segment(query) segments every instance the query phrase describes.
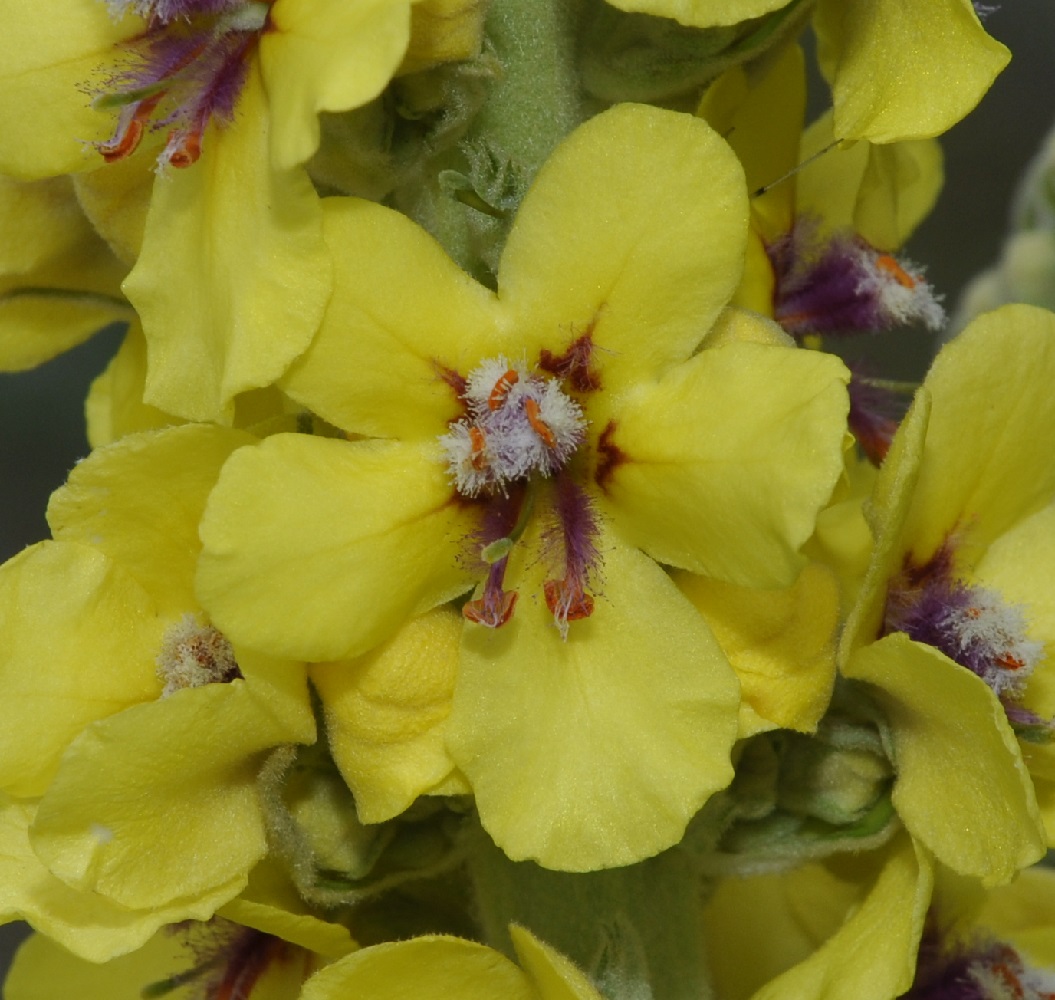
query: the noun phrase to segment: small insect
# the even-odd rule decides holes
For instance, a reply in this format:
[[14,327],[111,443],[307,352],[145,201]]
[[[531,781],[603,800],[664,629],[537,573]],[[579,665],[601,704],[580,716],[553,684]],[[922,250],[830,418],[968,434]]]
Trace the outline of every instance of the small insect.
[[552,430],[542,418],[539,403],[530,397],[525,400],[525,414],[531,427],[548,448],[556,448],[556,438]]
[[513,369],[508,369],[496,382],[488,397],[488,407],[493,412],[501,408],[513,387],[519,380],[519,373]]

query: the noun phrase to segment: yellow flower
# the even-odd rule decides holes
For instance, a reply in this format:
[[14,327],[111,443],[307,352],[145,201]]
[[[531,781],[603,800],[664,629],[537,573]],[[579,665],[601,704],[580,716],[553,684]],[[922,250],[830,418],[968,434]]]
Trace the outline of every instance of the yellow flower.
[[0,666],[8,715],[0,740],[0,783],[10,795],[40,799],[30,834],[34,850],[51,872],[72,887],[92,892],[134,910],[195,905],[201,896],[230,898],[244,886],[248,870],[266,853],[264,822],[255,787],[260,753],[274,745],[315,739],[304,667],[233,647],[205,618],[192,593],[199,513],[219,468],[231,451],[253,439],[243,432],[204,426],[189,426],[129,437],[82,462],[52,499],[48,513],[55,539],[28,549],[0,568],[0,631],[6,653]]
[[1051,460],[1055,413],[1049,387],[1055,372],[1055,316],[1033,307],[1009,306],[980,318],[940,353],[879,474],[867,512],[876,542],[870,567],[843,636],[840,658],[845,675],[872,684],[888,714],[890,749],[898,773],[892,799],[907,828],[950,868],[996,885],[1042,855],[1045,839],[1034,788],[1049,785],[1052,772],[1051,718],[1055,713],[1049,655],[1054,638],[1050,566],[1055,524],[1055,465]]
[[[832,87],[836,136],[841,140],[865,139],[882,143],[935,136],[947,130],[973,109],[1011,57],[1007,49],[984,31],[970,0],[919,0],[913,4],[897,0],[818,0],[813,17],[821,66]],[[741,21],[791,6],[783,0],[610,0],[615,7],[672,18],[686,25],[704,28]]]
[[[354,109],[375,98],[399,67],[410,42],[412,0],[283,0],[215,5],[196,0],[51,0],[6,11],[0,78],[0,171],[25,179],[102,168],[102,160],[130,157],[141,142],[159,155],[163,174],[154,185],[140,252],[124,289],[143,321],[151,353],[146,401],[164,410],[191,419],[212,419],[227,412],[235,394],[274,381],[309,343],[332,287],[328,259],[322,240],[320,202],[302,166],[319,144],[318,112]],[[474,3],[456,9],[432,0],[427,5],[454,37],[441,37],[426,18],[416,58],[425,63],[469,45],[480,16]],[[141,157],[141,167],[125,177],[140,199],[148,190],[140,178],[151,166]],[[159,126],[168,134],[161,148],[149,136]]]
[[[746,585],[787,586],[804,563],[797,553],[838,475],[844,371],[834,359],[756,343],[732,343],[694,353],[739,280],[746,216],[742,176],[729,148],[699,120],[630,105],[602,114],[565,140],[529,191],[505,247],[496,294],[470,280],[416,225],[376,205],[352,200],[327,201],[327,228],[340,278],[318,339],[282,383],[290,395],[357,439],[347,442],[281,434],[231,457],[203,518],[198,594],[220,628],[252,646],[321,661],[357,656],[385,640],[402,622],[484,583],[465,607],[462,649],[446,746],[472,785],[484,824],[509,854],[568,869],[628,863],[675,843],[689,817],[731,776],[727,752],[735,734],[736,680],[707,628],[656,561]],[[368,244],[376,248],[367,261],[345,249]],[[300,610],[294,621],[281,611],[295,599]]]

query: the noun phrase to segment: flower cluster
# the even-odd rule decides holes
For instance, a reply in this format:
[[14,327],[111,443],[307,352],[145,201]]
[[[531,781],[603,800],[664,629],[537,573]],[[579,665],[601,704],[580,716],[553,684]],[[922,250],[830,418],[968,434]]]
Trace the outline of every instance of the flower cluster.
[[[943,329],[942,296],[901,250],[942,187],[939,134],[973,108],[1008,58],[967,0],[470,0],[39,0],[11,4],[0,45],[0,362],[8,371],[38,365],[114,321],[126,339],[86,401],[89,454],[50,499],[47,538],[0,565],[0,857],[2,917],[33,925],[4,986],[10,1000],[47,996],[334,1000],[348,996],[544,1000],[1051,997],[1055,988],[1051,873],[1031,868],[1055,842],[1055,461],[1055,313],[1016,303],[978,317],[942,350],[909,404],[905,387],[838,356],[851,340]],[[805,29],[832,92],[832,110],[807,126]],[[925,103],[915,90],[938,73],[947,83]]]

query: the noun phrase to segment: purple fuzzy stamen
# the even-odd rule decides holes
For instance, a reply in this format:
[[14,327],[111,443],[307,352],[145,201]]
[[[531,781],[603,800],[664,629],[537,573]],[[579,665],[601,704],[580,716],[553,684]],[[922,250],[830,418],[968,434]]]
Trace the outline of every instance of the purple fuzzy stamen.
[[555,556],[563,562],[563,577],[546,580],[544,587],[546,601],[563,638],[567,638],[569,621],[585,619],[592,614],[594,602],[589,590],[594,588],[593,579],[601,561],[598,547],[599,527],[595,506],[590,496],[567,475],[559,475],[556,480],[555,496],[552,511],[553,522],[543,532],[543,554],[556,562]]
[[934,647],[984,681],[1003,703],[1009,722],[1024,739],[1047,741],[1053,735],[1053,723],[1038,717],[1020,704],[1028,679],[1045,654],[1043,645],[1028,638],[1028,624],[1023,607],[1007,604],[998,592],[957,579],[953,570],[953,540],[947,541],[924,566],[908,563],[888,587],[882,634],[904,633],[913,640]]
[[939,329],[945,318],[937,299],[917,267],[878,251],[859,236],[847,230],[823,237],[815,220],[799,219],[792,231],[766,247],[775,276],[774,317],[791,336],[842,335],[888,330],[905,325],[920,323],[931,329]]

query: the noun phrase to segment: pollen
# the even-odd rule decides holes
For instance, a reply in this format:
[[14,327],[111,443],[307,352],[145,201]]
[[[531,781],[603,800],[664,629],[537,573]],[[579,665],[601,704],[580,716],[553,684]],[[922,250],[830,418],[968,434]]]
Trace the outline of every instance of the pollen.
[[530,371],[524,363],[512,364],[504,357],[485,360],[468,374],[462,396],[468,415],[452,423],[440,438],[451,480],[460,494],[470,497],[505,494],[514,483],[527,481],[534,475],[550,477],[563,468],[585,438],[586,422],[581,406],[565,392],[559,380]]
[[161,697],[166,697],[181,689],[216,683],[226,683],[242,677],[233,649],[224,635],[212,626],[204,623],[196,615],[188,613],[168,629],[163,637],[161,650],[156,660],[158,677],[165,684]]

